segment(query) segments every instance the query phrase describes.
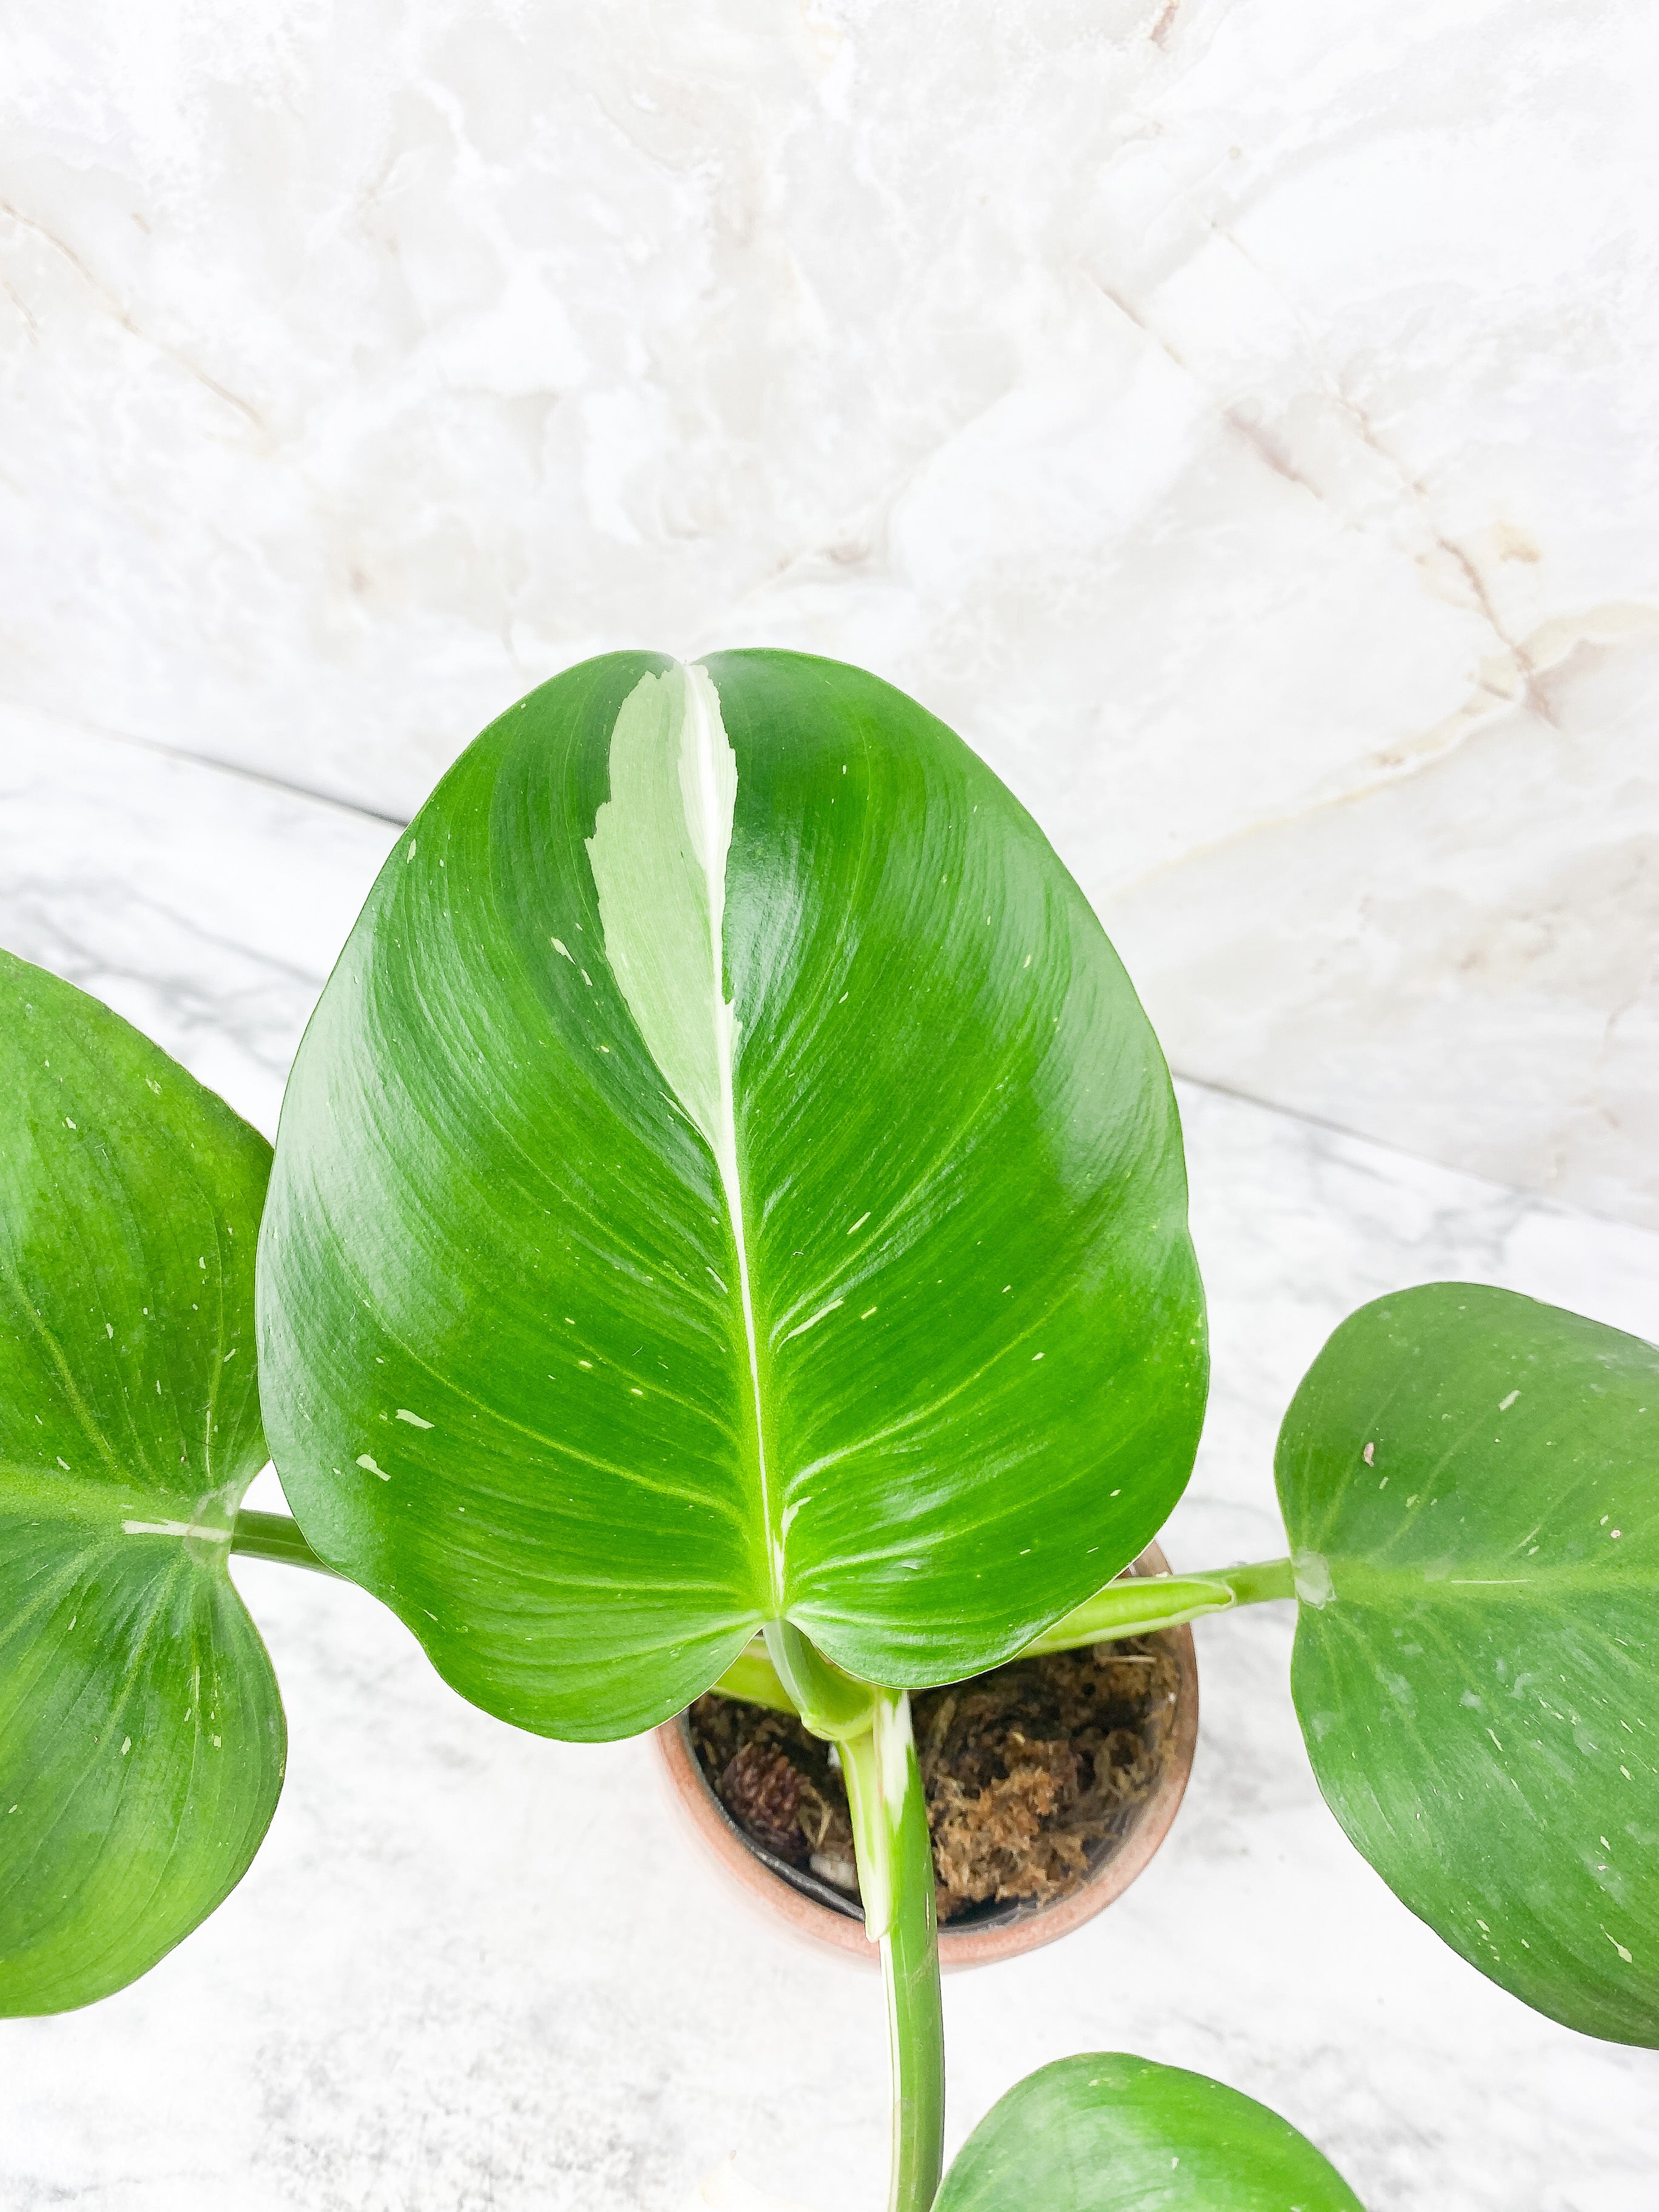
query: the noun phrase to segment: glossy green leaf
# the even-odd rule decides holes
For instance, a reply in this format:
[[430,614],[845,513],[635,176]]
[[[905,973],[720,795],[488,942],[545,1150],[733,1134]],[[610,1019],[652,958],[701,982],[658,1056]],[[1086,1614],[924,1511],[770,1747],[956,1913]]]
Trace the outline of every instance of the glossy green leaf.
[[1358,2201],[1329,2162],[1298,2132],[1262,2105],[1203,2075],[1121,2054],[1092,2054],[1055,2062],[1030,2076],[1006,2095],[975,2129],[945,2178],[934,2212],[1362,2212]]
[[521,702],[463,755],[388,861],[312,1022],[286,1098],[261,1254],[266,1421],[290,1501],[318,1552],[395,1607],[463,1693],[523,1726],[574,1737],[635,1731],[676,1711],[716,1677],[766,1619],[791,1619],[855,1674],[911,1686],[992,1665],[1121,1568],[1161,1524],[1189,1473],[1206,1385],[1201,1297],[1188,1237],[1179,1126],[1158,1045],[1097,922],[1030,818],[957,737],[890,687],[839,664],[757,651],[693,668],[638,653],[590,661]]
[[1288,1411],[1278,1450],[1278,1483],[1302,1589],[1293,1668],[1294,1699],[1321,1790],[1353,1842],[1407,1904],[1475,1966],[1531,2005],[1583,2031],[1620,2041],[1659,2045],[1659,1350],[1580,1316],[1494,1288],[1448,1283],[1422,1287],[1370,1304],[1342,1324],[1314,1364]]
[[275,1810],[286,1748],[282,1710],[267,1656],[227,1571],[236,1503],[264,1459],[254,1364],[253,1266],[270,1146],[128,1024],[68,984],[0,953],[0,2014],[58,2012],[107,1995],[148,1969],[218,1905],[246,1869]]

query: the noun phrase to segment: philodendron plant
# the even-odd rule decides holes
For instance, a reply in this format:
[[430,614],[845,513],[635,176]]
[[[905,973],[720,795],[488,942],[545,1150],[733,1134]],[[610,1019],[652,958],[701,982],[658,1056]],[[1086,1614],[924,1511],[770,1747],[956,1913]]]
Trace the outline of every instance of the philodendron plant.
[[[1276,1460],[1288,1558],[1199,1576],[1116,1582],[1165,1521],[1190,1472],[1206,1395],[1206,1340],[1175,1102],[1154,1036],[1093,914],[1028,815],[951,732],[874,678],[827,661],[752,651],[688,667],[650,654],[607,655],[543,686],[472,744],[398,843],[324,993],[293,1071],[273,1165],[264,1140],[112,1013],[40,970],[5,964],[0,1189],[0,2009],[22,2014],[84,2005],[140,1975],[215,1907],[246,1868],[276,1805],[285,1740],[272,1669],[228,1573],[238,1549],[346,1575],[393,1607],[464,1697],[525,1729],[586,1741],[648,1729],[711,1687],[787,1706],[841,1750],[868,1933],[882,1952],[894,2058],[893,2212],[1337,2212],[1358,2201],[1316,2149],[1262,2106],[1203,2077],[1115,2054],[1065,2060],[1009,2091],[940,2181],[944,2083],[932,1856],[907,1695],[1033,1651],[1107,1641],[1271,1597],[1298,1605],[1291,1688],[1319,1786],[1352,1839],[1407,1904],[1481,1971],[1536,2008],[1595,2036],[1659,2043],[1659,1774],[1653,1751],[1659,1352],[1609,1328],[1492,1288],[1437,1284],[1369,1304],[1335,1332],[1287,1411]],[[238,1510],[269,1444],[295,1519]]]

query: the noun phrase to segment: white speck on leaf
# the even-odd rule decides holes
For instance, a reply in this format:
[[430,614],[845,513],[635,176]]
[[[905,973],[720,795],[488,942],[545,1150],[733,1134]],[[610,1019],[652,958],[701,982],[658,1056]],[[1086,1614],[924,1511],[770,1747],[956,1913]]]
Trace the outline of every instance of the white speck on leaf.
[[1498,1408],[1499,1412],[1507,1411],[1518,1399],[1520,1393],[1518,1389],[1511,1391],[1504,1399],[1500,1401]]
[[375,1474],[384,1480],[390,1480],[390,1475],[379,1468],[372,1455],[366,1453],[359,1455],[356,1462],[361,1468]]

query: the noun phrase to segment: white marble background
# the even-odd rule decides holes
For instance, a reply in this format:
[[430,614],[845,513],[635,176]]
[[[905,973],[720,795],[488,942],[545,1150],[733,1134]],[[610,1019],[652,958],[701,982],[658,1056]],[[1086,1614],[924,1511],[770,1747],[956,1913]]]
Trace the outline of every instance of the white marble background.
[[1206,1079],[1609,1214],[1659,1225],[1659,455],[1652,388],[1659,333],[1659,11],[1635,0],[963,0],[931,9],[887,0],[16,0],[0,21],[1,699],[406,813],[471,732],[535,682],[600,647],[788,642],[872,665],[953,720],[1033,805],[1119,939],[1178,1066]]
[[[872,665],[953,720],[1028,800],[1109,921],[1180,1068],[1218,1375],[1204,1455],[1168,1546],[1187,1568],[1278,1549],[1269,1455],[1284,1400],[1329,1327],[1369,1295],[1439,1274],[1498,1280],[1659,1337],[1658,911],[1659,538],[1654,426],[1657,16],[1638,0],[1087,0],[612,3],[20,1],[0,25],[0,941],[107,998],[270,1131],[304,1017],[400,817],[482,721],[571,659],[617,644],[791,643]],[[884,2048],[874,1981],[782,1948],[679,1848],[639,1747],[557,1747],[511,1734],[443,1690],[401,1628],[362,1595],[251,1562],[238,1572],[270,1643],[291,1714],[291,1776],[269,1844],[230,1904],[143,1984],[87,2014],[3,2030],[0,2205],[23,2212],[667,2212],[729,2151],[747,2179],[823,2212],[880,2201]],[[1166,1849],[1126,1901],[1061,1948],[949,1988],[953,2139],[1032,2065],[1077,2048],[1125,2047],[1214,2073],[1283,2110],[1337,2158],[1372,2212],[1652,2212],[1659,2159],[1654,2060],[1555,2028],[1484,1983],[1395,1905],[1319,1805],[1289,1707],[1285,1608],[1201,1628],[1205,1722],[1192,1792]]]

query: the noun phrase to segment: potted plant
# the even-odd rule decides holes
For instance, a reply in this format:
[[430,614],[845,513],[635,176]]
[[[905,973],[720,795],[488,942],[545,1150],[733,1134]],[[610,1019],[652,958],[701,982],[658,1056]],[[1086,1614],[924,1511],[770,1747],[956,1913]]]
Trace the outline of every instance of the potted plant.
[[[1182,1623],[1141,1637],[1098,1638],[1087,1606],[1035,1641],[1017,1660],[970,1682],[946,1684],[913,1698],[913,1723],[933,1843],[941,1970],[971,1968],[1024,1954],[1072,1933],[1122,1894],[1161,1848],[1185,1791],[1198,1736],[1198,1677],[1191,1630]],[[872,1965],[854,1856],[850,1808],[836,1746],[811,1739],[758,1638],[708,1692],[654,1732],[659,1766],[684,1826],[769,1918],[846,1959]],[[1162,1547],[1152,1544],[1129,1571],[1136,1577],[1168,1575]]]
[[[1276,1462],[1288,1557],[1210,1574],[1119,1581],[1181,1494],[1202,1419],[1206,1355],[1176,1115],[1157,1042],[1096,921],[1030,817],[950,731],[868,675],[798,655],[750,652],[694,665],[617,653],[568,672],[493,724],[448,774],[388,860],[315,1012],[290,1080],[273,1165],[263,1141],[128,1026],[64,983],[9,962],[0,1273],[5,1675],[0,1687],[0,2008],[40,2013],[88,2002],[139,1975],[221,1901],[257,1850],[281,1786],[284,1724],[270,1662],[227,1572],[237,1548],[345,1573],[394,1608],[465,1697],[523,1728],[586,1740],[656,1727],[714,1685],[790,1706],[840,1759],[868,1934],[884,1960],[894,2066],[893,2209],[1352,2207],[1358,2200],[1311,2144],[1259,2105],[1199,2075],[1115,2054],[1060,2062],[1009,2091],[940,2181],[944,2081],[933,1862],[909,1698],[1030,1650],[1106,1644],[1273,1596],[1298,1603],[1292,1690],[1319,1784],[1351,1837],[1403,1899],[1485,1973],[1558,2020],[1625,2042],[1659,2041],[1659,1801],[1651,1730],[1658,1352],[1612,1329],[1480,1285],[1431,1285],[1372,1304],[1335,1332],[1287,1411]],[[269,1443],[296,1520],[238,1510]]]

